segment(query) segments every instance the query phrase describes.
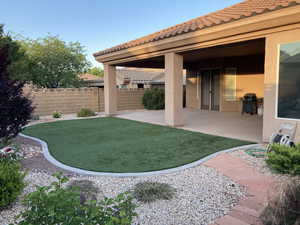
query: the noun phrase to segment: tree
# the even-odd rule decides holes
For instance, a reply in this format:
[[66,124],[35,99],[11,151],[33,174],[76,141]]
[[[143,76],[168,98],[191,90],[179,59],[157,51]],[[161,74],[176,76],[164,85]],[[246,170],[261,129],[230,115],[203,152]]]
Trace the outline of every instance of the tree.
[[50,35],[44,38],[39,38],[35,40],[26,39],[20,41],[24,50],[25,50],[29,60],[29,65],[30,71],[29,75],[16,77],[17,79],[31,81],[35,85],[46,88],[73,87],[77,87],[81,85],[81,80],[77,75],[86,72],[89,67],[89,63],[86,58],[84,48],[79,42],[71,42],[67,43],[56,36],[50,36]]
[[33,109],[31,105],[31,101],[24,96],[22,91],[24,83],[19,81],[12,80],[9,78],[12,72],[15,71],[17,65],[23,61],[25,56],[24,52],[21,50],[17,42],[13,41],[8,35],[4,34],[2,25],[0,25],[0,143],[3,143],[9,139],[15,137],[21,130],[24,125],[26,125],[31,116]]
[[103,77],[104,76],[104,72],[102,68],[100,67],[93,67],[89,69],[88,72],[90,74],[97,75],[95,76]]

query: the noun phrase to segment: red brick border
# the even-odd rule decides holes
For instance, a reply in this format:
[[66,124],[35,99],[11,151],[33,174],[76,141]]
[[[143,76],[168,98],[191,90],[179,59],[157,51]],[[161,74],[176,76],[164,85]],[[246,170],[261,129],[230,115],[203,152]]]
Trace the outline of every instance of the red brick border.
[[247,192],[247,195],[239,201],[239,204],[233,208],[231,212],[224,216],[218,219],[210,225],[260,225],[261,223],[258,217],[266,202],[268,198],[268,194],[271,187],[274,181],[272,177],[259,173],[256,169],[248,165],[243,159],[227,154],[222,154],[204,163],[204,165],[214,168],[234,181],[245,187]]

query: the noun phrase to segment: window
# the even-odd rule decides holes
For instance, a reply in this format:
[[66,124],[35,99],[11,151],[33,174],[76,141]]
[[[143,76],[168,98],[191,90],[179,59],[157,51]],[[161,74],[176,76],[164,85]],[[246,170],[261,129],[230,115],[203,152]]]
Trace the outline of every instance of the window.
[[228,101],[236,101],[236,77],[237,69],[235,68],[226,68],[225,71],[224,79],[225,89],[225,100]]
[[300,119],[300,41],[295,43],[291,43],[285,44],[280,45],[280,58],[279,69],[278,90],[278,117],[283,118],[296,119]]

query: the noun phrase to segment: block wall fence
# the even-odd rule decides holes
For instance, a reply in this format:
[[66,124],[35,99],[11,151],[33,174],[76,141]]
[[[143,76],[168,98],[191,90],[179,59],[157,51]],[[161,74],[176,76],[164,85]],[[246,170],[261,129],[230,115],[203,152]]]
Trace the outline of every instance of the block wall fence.
[[[104,89],[100,88],[66,88],[44,89],[37,89],[28,87],[24,87],[24,94],[28,96],[32,100],[35,107],[34,114],[41,116],[51,115],[56,110],[64,114],[76,113],[82,108],[89,108],[96,112],[100,112],[104,111]],[[142,98],[146,89],[118,89],[118,110],[129,110],[144,109],[142,102]]]

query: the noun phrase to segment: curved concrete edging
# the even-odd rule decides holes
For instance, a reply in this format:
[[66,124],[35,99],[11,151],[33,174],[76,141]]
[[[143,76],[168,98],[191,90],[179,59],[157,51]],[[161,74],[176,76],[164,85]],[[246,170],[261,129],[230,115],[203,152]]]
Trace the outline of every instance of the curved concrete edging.
[[83,175],[109,176],[116,177],[135,177],[144,176],[159,175],[172,173],[181,171],[190,168],[197,166],[221,154],[226,153],[240,149],[246,149],[252,147],[257,147],[261,145],[259,144],[255,144],[236,147],[214,153],[194,162],[181,166],[169,169],[162,170],[158,171],[145,172],[133,173],[122,173],[102,172],[90,171],[69,166],[62,163],[57,160],[50,154],[47,143],[44,141],[37,138],[26,135],[20,133],[19,136],[30,139],[39,143],[42,147],[44,157],[51,163],[56,166],[60,168],[65,170]]

